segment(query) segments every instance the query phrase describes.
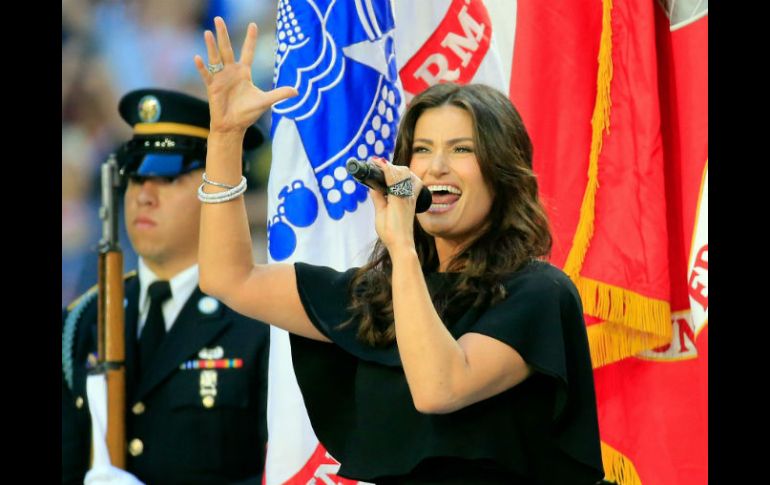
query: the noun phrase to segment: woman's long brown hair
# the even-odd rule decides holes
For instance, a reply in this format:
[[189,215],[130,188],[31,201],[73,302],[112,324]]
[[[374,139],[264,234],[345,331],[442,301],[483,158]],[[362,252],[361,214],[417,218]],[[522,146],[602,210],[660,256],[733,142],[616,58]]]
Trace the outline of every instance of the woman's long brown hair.
[[[456,106],[468,112],[473,121],[475,153],[484,179],[493,196],[493,202],[486,220],[477,237],[454,256],[446,268],[448,272],[459,273],[449,286],[432,296],[437,312],[445,322],[456,318],[469,307],[496,303],[505,297],[504,279],[531,259],[549,255],[552,242],[547,217],[538,197],[537,181],[532,169],[532,144],[519,114],[506,96],[495,89],[482,85],[459,85],[447,83],[432,86],[413,99],[400,124],[393,163],[408,166],[411,160],[415,126],[418,119],[425,110],[446,105]],[[350,284],[352,319],[342,326],[360,321],[357,338],[371,346],[387,346],[395,340],[391,284],[392,262],[385,246],[378,240],[368,263],[357,271]],[[424,274],[438,271],[439,262],[433,237],[426,233],[415,218],[413,239]]]

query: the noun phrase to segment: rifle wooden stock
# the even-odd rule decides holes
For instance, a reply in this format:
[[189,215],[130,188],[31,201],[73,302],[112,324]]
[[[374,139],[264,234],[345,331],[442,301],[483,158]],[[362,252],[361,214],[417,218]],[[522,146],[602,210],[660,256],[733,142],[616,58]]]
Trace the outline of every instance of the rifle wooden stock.
[[125,470],[126,460],[125,415],[126,409],[125,382],[125,333],[124,310],[123,255],[119,250],[101,253],[99,257],[99,275],[98,336],[100,361],[103,365],[107,389],[107,420],[106,441],[112,465]]
[[97,339],[99,369],[104,374],[107,390],[107,408],[106,443],[112,465],[125,470],[126,460],[125,413],[126,409],[125,378],[125,330],[124,303],[123,255],[118,242],[117,190],[119,186],[119,177],[115,154],[111,154],[107,161],[103,163],[101,171],[102,205],[100,209],[103,236],[99,245],[98,281]]

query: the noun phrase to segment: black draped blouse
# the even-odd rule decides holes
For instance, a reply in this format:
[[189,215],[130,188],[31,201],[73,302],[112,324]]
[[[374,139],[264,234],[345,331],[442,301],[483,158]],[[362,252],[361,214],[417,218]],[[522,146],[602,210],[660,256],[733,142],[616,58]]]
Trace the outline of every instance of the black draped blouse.
[[[455,339],[470,331],[490,336],[514,348],[535,371],[530,377],[507,391],[448,414],[422,414],[415,409],[395,343],[385,348],[372,348],[356,339],[357,325],[338,326],[349,319],[350,282],[356,269],[343,272],[302,263],[295,263],[299,295],[309,317],[319,331],[333,341],[334,345],[291,334],[293,366],[313,429],[330,454],[341,463],[339,476],[378,483],[423,484],[435,483],[594,484],[603,477],[592,370],[581,302],[574,284],[561,270],[543,261],[532,261],[506,279],[507,298],[486,308],[470,307],[456,319],[445,323]],[[455,275],[443,273],[426,274],[426,281],[431,291],[448,284]]]

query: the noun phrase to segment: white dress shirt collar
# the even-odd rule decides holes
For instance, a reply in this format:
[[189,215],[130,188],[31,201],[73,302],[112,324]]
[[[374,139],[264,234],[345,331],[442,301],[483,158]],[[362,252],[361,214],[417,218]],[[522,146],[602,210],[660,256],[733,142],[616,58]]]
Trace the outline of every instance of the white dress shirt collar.
[[[164,303],[162,308],[167,332],[171,329],[182,308],[197,287],[199,278],[198,265],[194,265],[180,272],[170,279],[171,297]],[[151,284],[159,279],[143,261],[141,256],[138,260],[138,274],[140,286],[139,307],[139,319],[137,327],[138,335],[140,335],[149,311],[149,301],[147,290]]]

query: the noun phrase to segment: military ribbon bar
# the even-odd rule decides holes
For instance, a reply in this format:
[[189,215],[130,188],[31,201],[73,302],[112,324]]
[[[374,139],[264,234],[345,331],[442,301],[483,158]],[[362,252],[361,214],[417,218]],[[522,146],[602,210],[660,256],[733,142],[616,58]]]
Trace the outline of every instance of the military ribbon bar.
[[243,366],[243,360],[239,358],[233,359],[197,359],[186,361],[180,365],[180,370],[201,369],[217,369],[240,368]]

